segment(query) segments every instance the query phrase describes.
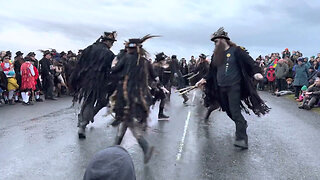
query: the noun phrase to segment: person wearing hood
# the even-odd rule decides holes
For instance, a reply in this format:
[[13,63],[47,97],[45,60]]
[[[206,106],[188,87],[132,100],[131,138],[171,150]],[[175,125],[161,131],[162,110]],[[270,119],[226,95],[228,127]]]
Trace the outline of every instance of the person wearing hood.
[[295,98],[298,99],[299,99],[299,95],[301,91],[301,89],[304,85],[307,86],[308,86],[309,82],[308,81],[308,69],[307,65],[304,64],[304,59],[303,57],[299,57],[297,61],[298,61],[298,64],[294,66],[295,75],[293,84],[295,88]]
[[133,162],[131,157],[127,150],[120,146],[112,146],[107,148],[96,153],[89,163],[87,167],[84,175],[82,180],[136,180],[135,170]]

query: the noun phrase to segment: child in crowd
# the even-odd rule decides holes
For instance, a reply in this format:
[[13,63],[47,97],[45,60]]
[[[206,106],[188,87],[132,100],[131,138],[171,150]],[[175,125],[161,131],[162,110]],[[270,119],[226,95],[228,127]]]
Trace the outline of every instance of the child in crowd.
[[269,92],[274,93],[275,91],[275,77],[276,79],[275,72],[275,68],[272,66],[271,65],[268,69],[267,74],[268,84],[269,88]]
[[307,89],[308,89],[306,85],[305,85],[301,88],[301,92],[302,92],[298,99],[296,99],[296,101],[301,102],[303,101],[306,94]]
[[14,100],[13,97],[15,93],[15,91],[19,89],[19,86],[15,77],[15,73],[14,68],[11,62],[10,63],[10,58],[9,56],[5,56],[3,62],[1,63],[1,67],[3,71],[7,78],[8,83],[7,86],[7,91],[9,92],[4,93],[4,97],[6,104],[8,101],[10,105],[12,105],[14,104]]

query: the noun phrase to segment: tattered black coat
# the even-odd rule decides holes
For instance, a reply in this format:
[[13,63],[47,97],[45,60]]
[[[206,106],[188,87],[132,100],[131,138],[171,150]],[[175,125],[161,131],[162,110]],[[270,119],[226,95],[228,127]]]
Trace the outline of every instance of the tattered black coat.
[[[261,70],[254,60],[250,57],[248,53],[239,47],[237,47],[235,53],[236,58],[238,65],[241,70],[242,79],[241,82],[241,100],[245,103],[247,107],[246,108],[242,102],[240,107],[245,110],[245,112],[249,114],[249,110],[247,108],[251,109],[255,114],[259,116],[262,114],[266,114],[269,110],[269,108],[259,96],[254,85],[254,81],[253,77],[255,73],[260,73]],[[221,103],[222,99],[220,97],[220,89],[217,82],[217,67],[213,63],[212,59],[210,66],[209,71],[205,79],[207,82],[205,86],[206,100],[207,107],[208,106],[217,102],[221,105],[226,103]],[[223,111],[227,111],[229,107],[221,107]]]

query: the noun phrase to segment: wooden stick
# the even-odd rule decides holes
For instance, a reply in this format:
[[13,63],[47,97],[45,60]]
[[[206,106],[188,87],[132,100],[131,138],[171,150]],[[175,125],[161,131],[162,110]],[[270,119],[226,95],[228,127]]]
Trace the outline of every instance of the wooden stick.
[[178,89],[174,92],[179,92],[184,91],[190,88],[191,87],[193,86],[187,86],[189,87]]
[[191,73],[189,73],[185,75],[181,76],[184,77],[190,76],[194,74],[192,71]]
[[191,88],[179,93],[181,95],[182,95],[191,91],[197,88],[196,86],[192,86]]
[[195,74],[188,78],[187,79],[189,80],[195,77],[199,74],[199,72]]

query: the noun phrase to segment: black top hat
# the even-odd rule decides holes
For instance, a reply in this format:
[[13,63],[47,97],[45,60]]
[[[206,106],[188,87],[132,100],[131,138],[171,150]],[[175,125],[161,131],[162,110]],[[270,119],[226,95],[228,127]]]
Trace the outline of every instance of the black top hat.
[[155,61],[158,62],[164,60],[166,59],[164,58],[168,57],[162,52],[157,54],[156,55]]
[[36,54],[34,52],[30,52],[26,55],[30,57],[31,56],[35,56]]
[[66,55],[66,54],[63,50],[60,54],[61,57],[65,55]]
[[24,59],[24,61],[33,61],[30,56],[26,56]]
[[11,51],[6,51],[5,57],[6,56],[11,56],[12,55]]
[[200,54],[199,57],[205,59],[206,59],[206,55],[204,54]]
[[44,57],[45,56],[49,54],[50,54],[52,53],[48,50],[45,50],[43,53]]
[[17,51],[16,54],[16,56],[20,56],[24,54],[20,51]]
[[211,39],[211,41],[213,41],[218,38],[223,38],[229,40],[231,39],[228,37],[228,33],[224,31],[224,28],[222,27],[220,27],[216,32],[212,34]]
[[100,39],[105,40],[118,41],[116,39],[117,35],[116,31],[111,31],[113,32],[104,32],[103,34],[100,38]]

